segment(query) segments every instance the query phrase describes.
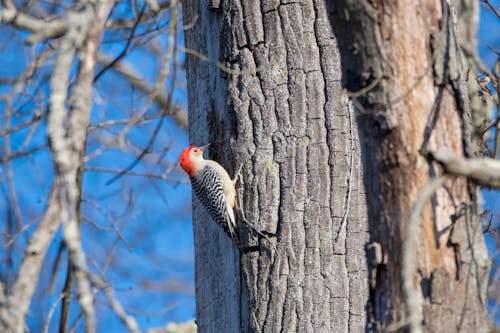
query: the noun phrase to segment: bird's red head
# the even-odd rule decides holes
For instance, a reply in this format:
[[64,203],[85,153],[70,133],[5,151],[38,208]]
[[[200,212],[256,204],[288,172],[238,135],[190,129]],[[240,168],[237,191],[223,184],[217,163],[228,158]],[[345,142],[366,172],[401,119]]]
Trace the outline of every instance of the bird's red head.
[[191,178],[196,174],[197,169],[197,165],[196,160],[203,159],[203,151],[209,145],[205,145],[200,147],[196,146],[189,146],[182,151],[179,157],[179,163],[182,168],[186,171]]

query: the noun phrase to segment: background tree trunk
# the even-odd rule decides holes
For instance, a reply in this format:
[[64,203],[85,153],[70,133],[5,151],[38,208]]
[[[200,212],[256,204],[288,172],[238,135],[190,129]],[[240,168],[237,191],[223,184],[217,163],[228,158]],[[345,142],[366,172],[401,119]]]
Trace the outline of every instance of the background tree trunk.
[[[397,328],[407,324],[401,269],[403,265],[403,243],[406,238],[406,223],[412,206],[429,179],[442,172],[439,166],[421,155],[424,151],[452,151],[459,156],[471,157],[474,149],[471,145],[471,117],[466,83],[460,60],[460,50],[456,37],[455,15],[445,1],[380,1],[373,3],[350,1],[334,2],[330,17],[341,52],[344,85],[351,91],[358,91],[368,86],[373,87],[358,99],[361,113],[359,121],[363,142],[362,146],[366,178],[365,182],[369,212],[371,244],[382,254],[370,269],[371,275],[369,320],[375,330],[384,331],[390,326]],[[418,237],[417,260],[413,276],[418,298],[416,304],[418,320],[422,318],[426,332],[485,332],[488,328],[485,291],[487,284],[489,263],[483,238],[481,221],[478,217],[477,189],[462,178],[454,178],[437,191],[423,211]]]
[[[402,251],[406,222],[417,196],[429,179],[440,172],[440,168],[420,155],[419,149],[449,148],[461,156],[470,154],[467,97],[456,55],[458,51],[447,6],[430,1],[376,2],[340,1],[327,8],[323,0],[279,4],[271,1],[212,1],[207,2],[185,1],[183,7],[186,46],[190,55],[187,60],[190,138],[194,144],[212,143],[210,156],[232,171],[242,165],[243,184],[238,187],[241,206],[247,220],[269,237],[258,237],[243,225],[241,254],[196,204],[193,214],[195,236],[197,323],[201,332],[272,331],[299,332],[358,332],[402,327],[407,323],[401,277]],[[463,179],[453,179],[437,192],[423,214],[415,278],[419,289],[418,308],[428,331],[480,331],[486,328],[485,292],[488,263],[477,212],[475,189]],[[351,96],[355,107],[350,109],[347,95]],[[350,92],[342,92],[342,83]]]

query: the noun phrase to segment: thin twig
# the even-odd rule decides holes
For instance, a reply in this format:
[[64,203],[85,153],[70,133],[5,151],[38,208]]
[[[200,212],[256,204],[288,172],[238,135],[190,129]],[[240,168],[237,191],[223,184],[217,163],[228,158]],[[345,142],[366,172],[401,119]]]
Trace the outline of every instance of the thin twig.
[[48,333],[49,331],[50,323],[54,312],[57,306],[57,305],[63,297],[64,295],[62,292],[56,300],[55,300],[50,309],[48,313],[48,315],[44,325],[44,329],[43,331],[44,333]]
[[9,235],[9,239],[3,246],[7,248],[8,247],[12,245],[18,236],[25,232],[28,229],[40,221],[38,220],[36,220],[32,222],[25,225],[13,235]]
[[111,286],[105,281],[96,275],[89,272],[88,275],[91,281],[98,287],[103,290],[111,308],[122,322],[126,326],[130,332],[136,333],[140,333],[138,324],[134,317],[128,315],[120,303],[116,298],[113,291]]
[[375,88],[382,80],[382,77],[378,77],[375,79],[366,86],[355,92],[350,92],[348,91],[346,92],[349,97],[356,98],[361,96],[369,92]]
[[500,11],[496,9],[494,5],[492,4],[490,0],[481,0],[481,2],[485,3],[494,14],[499,18],[500,18]]
[[127,39],[126,44],[124,48],[117,57],[103,67],[94,78],[93,81],[94,83],[98,81],[101,76],[109,69],[111,68],[117,63],[124,57],[127,55],[129,49],[137,28],[145,11],[146,5],[146,3],[144,3],[142,8],[132,28],[129,36]]
[[[114,64],[113,69],[128,80],[134,88],[138,89],[148,95],[153,97],[153,101],[167,112],[181,128],[186,129],[188,126],[187,115],[181,107],[173,106],[168,103],[168,96],[161,91],[157,91],[152,87],[151,87],[134,71],[127,65],[123,64],[123,61]],[[111,61],[110,57],[102,53],[98,53],[98,61],[107,63]]]
[[95,201],[87,199],[83,199],[85,203],[86,203],[93,207],[103,215],[110,224],[112,228],[115,232],[118,238],[124,243],[126,247],[131,251],[132,247],[126,240],[123,236],[122,232],[119,228],[118,223],[115,221],[119,219],[113,219],[113,217],[109,216]]
[[[9,159],[5,164],[5,171],[6,175],[9,200],[10,205],[14,214],[17,230],[21,229],[23,225],[22,216],[17,197],[14,181],[15,178],[12,166]],[[11,154],[11,149],[10,136],[8,135],[3,138],[3,148],[4,154],[9,155]],[[12,111],[10,107],[6,107],[3,119],[3,123],[5,127],[9,127],[9,124],[11,120]],[[20,150],[24,150],[21,147]],[[11,230],[14,232],[16,230]]]
[[23,151],[17,151],[12,153],[8,155],[1,156],[0,159],[0,163],[4,163],[20,158],[33,155],[34,153],[39,151],[47,147],[47,145],[43,144],[27,150]]
[[193,49],[177,46],[176,50],[183,52],[186,54],[193,56],[203,61],[216,66],[218,68],[223,72],[234,75],[242,76],[247,75],[254,75],[259,72],[271,69],[270,67],[262,67],[252,68],[245,70],[234,69],[226,66],[219,61],[212,59]]
[[173,182],[180,184],[189,184],[189,181],[182,179],[171,178],[171,177],[165,174],[157,174],[140,172],[132,171],[125,171],[125,173],[123,169],[114,169],[96,166],[85,166],[85,171],[105,172],[110,173],[121,174],[140,177],[159,179],[166,181]]
[[[171,62],[173,57],[173,53],[175,48],[177,31],[176,26],[177,22],[176,15],[176,0],[171,2],[172,7],[171,20],[170,19],[169,31],[168,48],[166,54],[166,58],[158,79],[155,86],[155,91],[160,91],[162,82],[169,76]],[[127,167],[121,172],[106,182],[106,185],[109,185],[121,177],[136,166],[150,150],[154,143],[165,118],[167,111],[171,109],[172,99],[172,93],[168,93],[167,106],[164,110],[162,116],[151,136],[149,142],[136,159]],[[177,66],[173,65],[174,71],[171,81],[171,90],[175,90],[176,70]]]
[[[354,141],[352,129],[352,117],[351,110],[353,106],[350,102],[348,106],[349,130],[349,137],[350,143],[349,152],[350,156],[349,167],[349,173],[347,179],[347,190],[345,199],[344,212],[342,220],[340,225],[337,231],[337,234],[335,240],[336,244],[338,240],[343,227],[347,220],[349,213],[350,209],[350,205],[352,186],[353,165],[354,151]],[[346,232],[347,234],[347,229]]]
[[35,114],[33,118],[32,119],[14,126],[9,127],[4,129],[5,130],[0,131],[0,137],[8,135],[26,127],[29,126],[33,125],[34,123],[39,121],[46,114],[43,114],[39,112],[35,112]]
[[[135,159],[131,164],[118,173],[118,174],[107,181],[106,180],[106,185],[110,185],[124,175],[125,175],[129,172],[143,159],[146,154],[150,152],[151,147],[152,147],[161,128],[165,117],[163,116],[164,117],[160,117],[160,119],[154,131],[153,132],[147,145]],[[168,100],[171,100],[170,96]]]
[[[125,119],[111,120],[95,124],[89,125],[87,130],[90,132],[95,131],[93,130],[101,129],[114,126],[125,125],[130,122],[130,117]],[[137,123],[145,124],[164,116],[164,114],[163,113],[159,113],[154,115],[144,117]]]

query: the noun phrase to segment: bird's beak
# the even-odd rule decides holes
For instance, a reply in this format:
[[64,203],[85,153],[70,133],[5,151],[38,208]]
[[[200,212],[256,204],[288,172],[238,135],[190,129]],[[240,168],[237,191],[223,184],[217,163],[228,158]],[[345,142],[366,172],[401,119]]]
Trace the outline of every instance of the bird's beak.
[[202,152],[210,146],[210,143],[207,144],[202,146],[201,145],[200,149]]

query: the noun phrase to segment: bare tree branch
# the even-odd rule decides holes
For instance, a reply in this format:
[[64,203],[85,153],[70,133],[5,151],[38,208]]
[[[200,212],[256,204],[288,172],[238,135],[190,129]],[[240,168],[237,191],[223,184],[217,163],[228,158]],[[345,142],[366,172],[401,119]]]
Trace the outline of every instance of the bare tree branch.
[[453,175],[464,176],[468,178],[478,185],[496,188],[500,188],[500,161],[495,159],[487,158],[464,158],[456,156],[453,152],[429,152],[429,156],[444,166],[445,172]]
[[495,7],[490,0],[481,0],[481,2],[485,3],[494,14],[499,18],[500,18],[500,11],[495,8]]
[[13,289],[11,294],[7,297],[5,306],[0,308],[0,324],[4,331],[20,332],[24,332],[24,318],[26,314],[36,285],[33,281],[36,281],[48,247],[59,225],[61,208],[57,190],[53,187],[42,221],[36,230],[30,238],[20,265]]
[[49,329],[51,320],[54,312],[58,303],[63,299],[64,295],[65,294],[61,294],[54,302],[50,309],[48,314],[47,319],[44,326],[44,333],[49,333]]
[[135,333],[139,333],[139,327],[137,322],[134,317],[131,316],[126,313],[123,307],[114,295],[114,293],[111,286],[96,275],[89,273],[90,278],[94,284],[96,284],[99,288],[103,290],[108,300],[110,306],[118,317],[122,322],[129,330],[130,332]]
[[144,4],[131,30],[130,35],[127,40],[124,48],[117,57],[103,67],[94,78],[94,82],[98,81],[101,76],[110,68],[111,68],[117,63],[125,56],[126,56],[130,46],[133,38],[134,38],[135,32],[138,26],[145,11],[146,5]]
[[[85,331],[90,333],[95,331],[95,318],[93,303],[93,297],[86,274],[87,270],[84,253],[81,247],[78,210],[79,192],[79,185],[77,179],[77,173],[82,163],[82,159],[85,149],[87,128],[89,120],[93,78],[96,60],[96,55],[105,22],[113,1],[108,0],[98,3],[95,13],[90,3],[85,6],[85,10],[70,13],[69,19],[73,22],[79,22],[70,27],[61,48],[68,51],[59,53],[57,66],[61,63],[65,65],[61,70],[61,75],[68,75],[66,66],[71,63],[72,54],[76,48],[83,47],[81,63],[76,83],[69,101],[70,105],[69,119],[67,119],[67,132],[64,128],[65,108],[58,103],[66,101],[52,98],[52,104],[56,106],[56,110],[50,109],[48,127],[55,132],[49,134],[51,144],[55,149],[53,154],[58,175],[64,180],[63,186],[59,189],[64,195],[62,216],[63,224],[63,236],[69,252],[70,262],[73,268],[77,287],[78,298],[81,309],[85,317]],[[52,83],[53,91],[64,96],[68,81],[63,79],[63,86],[58,80],[55,69]],[[94,24],[97,16],[98,24]],[[57,123],[51,123],[54,119]]]
[[11,24],[19,28],[29,31],[34,34],[27,40],[32,43],[33,43],[39,40],[56,37],[61,35],[68,29],[67,21],[58,19],[57,20],[47,21],[35,18],[17,10],[12,1],[7,1],[7,3],[3,10],[0,11],[0,22]]
[[43,144],[27,150],[23,151],[17,151],[0,157],[0,163],[4,163],[15,159],[31,155],[36,152],[46,148],[46,144]]
[[[6,174],[8,191],[11,205],[16,221],[17,229],[21,229],[23,224],[22,221],[22,214],[21,214],[15,189],[14,180],[14,170],[13,172],[11,161],[7,161],[5,164],[5,170]],[[8,127],[11,120],[12,111],[10,107],[6,107],[3,119],[3,124]],[[5,136],[3,142],[3,146],[4,154],[9,155],[11,154],[11,145],[9,136]]]
[[[130,118],[125,118],[127,119],[112,120],[96,124],[90,125],[88,127],[88,132],[90,132],[99,129],[116,126],[119,125],[125,125],[129,123],[130,122]],[[138,123],[145,124],[164,116],[162,113],[157,113],[157,114],[150,116],[143,117]]]
[[[112,67],[115,71],[127,78],[134,87],[144,92],[145,94],[153,96],[153,101],[159,105],[163,109],[167,111],[166,114],[170,115],[179,126],[184,129],[187,129],[188,125],[187,119],[187,115],[182,108],[171,105],[168,101],[168,95],[161,91],[157,91],[154,95],[154,88],[150,86],[143,80],[128,66],[119,61]],[[98,53],[98,61],[105,63],[111,63],[112,59],[108,56],[102,53]]]
[[133,176],[149,178],[158,179],[166,181],[173,182],[181,184],[190,184],[188,180],[182,179],[177,179],[170,176],[166,174],[157,174],[141,172],[127,171],[120,169],[112,169],[103,167],[93,166],[87,166],[84,171],[93,171],[111,173],[121,174]]

